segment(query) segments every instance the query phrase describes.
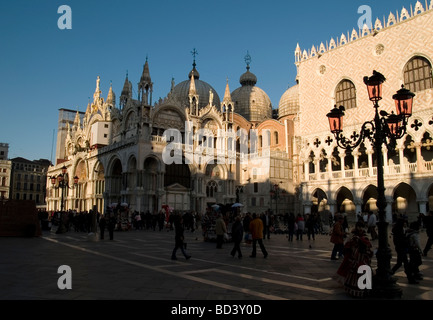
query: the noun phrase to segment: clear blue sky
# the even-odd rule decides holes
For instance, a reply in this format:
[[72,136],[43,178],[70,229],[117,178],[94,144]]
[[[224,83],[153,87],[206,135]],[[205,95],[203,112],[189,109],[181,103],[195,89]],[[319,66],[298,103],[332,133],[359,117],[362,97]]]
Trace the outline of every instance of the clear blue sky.
[[[274,107],[278,107],[280,98],[287,88],[295,83],[294,51],[298,42],[302,49],[309,49],[358,27],[358,19],[363,15],[357,12],[361,5],[371,6],[373,21],[406,8],[415,5],[416,0],[370,1],[363,0],[313,1],[200,0],[61,0],[9,0],[0,2],[0,107],[1,113],[0,142],[9,143],[9,158],[21,157],[31,160],[43,158],[54,161],[57,126],[59,108],[85,111],[89,97],[93,96],[97,76],[101,76],[101,89],[105,99],[111,82],[118,101],[127,70],[136,93],[144,62],[148,55],[151,76],[154,84],[153,101],[166,96],[170,89],[172,76],[178,84],[185,80],[192,67],[192,49],[198,49],[197,66],[202,80],[212,85],[222,100],[227,77],[232,91],[239,87],[239,78],[245,71],[244,57],[248,51],[252,57],[251,70],[258,78],[257,85],[268,94]],[[68,5],[72,10],[72,30],[59,30],[57,23],[61,15],[56,12],[61,5]]]

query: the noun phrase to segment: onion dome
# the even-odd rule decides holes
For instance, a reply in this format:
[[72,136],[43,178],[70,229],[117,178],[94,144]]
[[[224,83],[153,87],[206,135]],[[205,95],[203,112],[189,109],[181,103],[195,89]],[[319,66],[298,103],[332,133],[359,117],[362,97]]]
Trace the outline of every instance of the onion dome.
[[299,111],[299,85],[297,84],[288,89],[282,96],[279,103],[279,118],[289,115],[293,115],[298,113]]
[[260,122],[266,119],[272,119],[272,105],[269,97],[263,90],[256,86],[257,78],[254,74],[249,71],[250,67],[249,66],[251,59],[248,53],[245,59],[247,66],[247,70],[240,78],[240,83],[242,86],[232,92],[231,96],[234,103],[236,112],[244,117],[246,120],[254,122]]
[[189,99],[191,83],[191,79],[194,74],[195,93],[199,96],[199,103],[198,108],[201,109],[205,107],[209,104],[210,92],[211,90],[213,93],[213,105],[220,107],[220,99],[215,89],[211,85],[206,82],[199,80],[200,76],[198,71],[196,69],[195,62],[193,68],[189,74],[189,80],[184,81],[176,85],[172,90],[172,97],[181,102],[182,105],[189,104]]

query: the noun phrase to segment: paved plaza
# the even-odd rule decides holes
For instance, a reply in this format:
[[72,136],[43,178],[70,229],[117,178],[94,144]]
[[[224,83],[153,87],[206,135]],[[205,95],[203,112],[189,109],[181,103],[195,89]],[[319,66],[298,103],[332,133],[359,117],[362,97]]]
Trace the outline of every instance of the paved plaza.
[[[171,260],[171,254],[174,244],[174,231],[133,230],[114,232],[114,239],[99,240],[87,233],[71,231],[63,234],[57,234],[53,231],[44,231],[40,238],[0,238],[0,300],[188,300],[253,301],[276,300],[353,300],[332,277],[335,273],[341,261],[330,261],[332,246],[327,235],[316,235],[316,239],[309,241],[305,234],[302,241],[288,242],[285,234],[272,234],[270,239],[263,240],[269,255],[265,260],[259,248],[257,258],[250,258],[251,245],[242,243],[243,259],[230,256],[231,243],[225,243],[222,249],[216,249],[215,242],[204,242],[200,229],[194,232],[186,231],[187,251],[193,257],[187,261],[178,251],[178,261]],[[433,258],[425,257],[421,268],[425,278],[418,284],[408,284],[402,267],[396,275],[403,292],[402,300],[431,300],[433,284]],[[58,281],[64,274],[59,270],[59,266],[69,266],[71,271],[71,289],[59,290]],[[425,232],[421,232],[421,243],[425,244]],[[391,263],[395,264],[395,252]],[[373,258],[373,269],[377,261]],[[377,248],[377,240],[372,244]]]

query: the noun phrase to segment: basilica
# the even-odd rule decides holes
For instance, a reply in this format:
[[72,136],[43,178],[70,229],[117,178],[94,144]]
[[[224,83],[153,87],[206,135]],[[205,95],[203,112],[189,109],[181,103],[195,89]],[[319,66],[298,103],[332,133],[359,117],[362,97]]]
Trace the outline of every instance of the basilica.
[[[344,135],[356,139],[364,122],[372,120],[375,115],[363,79],[375,70],[386,76],[380,108],[390,113],[394,110],[392,96],[403,86],[415,94],[412,116],[408,120],[407,133],[393,148],[384,148],[383,153],[387,220],[396,212],[414,216],[433,209],[433,74],[433,0],[390,12],[388,17],[378,18],[360,29],[347,32],[305,50],[296,45],[294,60],[297,69],[296,84],[283,93],[278,105],[274,107],[265,91],[257,86],[258,78],[251,70],[251,57],[245,56],[246,70],[239,78],[239,87],[231,91],[227,80],[225,92],[221,96],[200,76],[195,59],[183,82],[174,83],[164,99],[152,102],[153,83],[151,79],[150,64],[146,59],[137,87],[138,95],[133,97],[133,86],[127,75],[118,100],[111,87],[105,99],[100,89],[101,79],[97,78],[94,95],[85,112],[60,109],[56,161],[49,171],[49,177],[64,176],[69,185],[63,195],[55,181],[48,183],[47,210],[58,210],[63,202],[65,209],[104,211],[104,206],[123,202],[134,210],[155,212],[166,206],[179,210],[191,210],[202,213],[209,208],[240,204],[243,212],[262,212],[269,209],[275,214],[323,212],[330,213],[344,212],[352,216],[370,210],[377,211],[377,155],[368,139],[352,150],[344,150],[338,147],[335,136],[330,131],[327,114],[335,106],[345,106]],[[178,161],[166,161],[178,154]]]
[[[138,86],[138,96],[134,97],[131,82],[127,75],[118,101],[111,86],[105,100],[100,89],[101,78],[97,78],[93,101],[89,103],[85,114],[65,109],[60,109],[56,163],[50,170],[49,177],[64,176],[69,188],[59,188],[55,179],[49,189],[48,210],[59,210],[62,201],[66,210],[71,209],[79,211],[95,209],[102,213],[107,205],[125,204],[132,210],[155,213],[165,206],[177,210],[191,210],[202,213],[213,207],[230,208],[236,203],[243,210],[262,212],[270,209],[279,214],[294,210],[294,189],[292,175],[292,143],[294,110],[288,110],[277,116],[268,96],[257,84],[257,76],[250,71],[251,56],[246,55],[246,72],[240,76],[240,87],[231,92],[228,81],[222,99],[210,84],[201,79],[194,56],[192,68],[184,81],[176,85],[172,79],[171,89],[165,98],[153,103],[152,99],[153,85],[150,73],[150,63],[146,59]],[[178,161],[169,161],[175,152],[179,157]]]

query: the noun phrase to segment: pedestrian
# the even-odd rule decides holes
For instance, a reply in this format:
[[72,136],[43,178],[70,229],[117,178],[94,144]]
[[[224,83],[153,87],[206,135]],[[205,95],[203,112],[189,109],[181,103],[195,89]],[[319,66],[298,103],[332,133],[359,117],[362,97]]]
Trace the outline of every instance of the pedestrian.
[[249,228],[250,224],[251,220],[252,222],[251,214],[248,212],[247,212],[243,219],[242,223],[243,223],[244,232],[245,236],[245,242],[248,244],[250,244],[252,240],[252,238],[250,239],[251,236]]
[[270,229],[271,223],[270,214],[268,211],[261,214],[261,218],[263,223],[263,238],[264,240],[267,236],[267,239],[270,239]]
[[315,239],[315,227],[316,223],[315,216],[312,214],[308,214],[306,219],[305,226],[307,230],[308,241],[309,240],[312,238],[314,241]]
[[217,243],[216,248],[218,249],[222,249],[222,246],[224,242],[224,237],[227,232],[227,227],[222,215],[223,214],[218,214],[218,218],[217,218],[215,226],[216,240]]
[[398,218],[392,230],[393,241],[397,255],[397,260],[396,264],[391,268],[391,274],[395,274],[396,271],[403,265],[405,273],[409,283],[413,284],[417,284],[419,283],[415,278],[412,272],[411,267],[409,263],[408,257],[409,247],[409,240],[407,234],[408,228],[406,219]]
[[232,248],[231,254],[233,258],[237,252],[238,254],[238,259],[242,258],[242,254],[240,246],[240,244],[243,238],[243,235],[244,231],[243,226],[241,222],[241,217],[237,216],[234,223],[233,224],[231,232],[232,234],[232,239],[234,243],[233,250]]
[[[333,249],[331,255],[331,260],[338,260],[338,258],[342,257],[343,253],[344,245],[344,239],[345,233],[342,224],[344,219],[342,215],[338,215],[337,219],[333,226],[333,228],[331,234],[330,242],[334,244]],[[338,257],[337,259],[337,255],[338,253]]]
[[297,226],[295,217],[293,212],[290,212],[288,219],[288,241],[291,242],[293,241],[293,237],[295,233],[296,229]]
[[258,217],[256,213],[253,213],[252,220],[249,227],[252,237],[252,253],[249,257],[254,258],[256,257],[256,249],[257,243],[258,243],[264,256],[264,258],[267,258],[268,254],[266,249],[265,248],[262,239],[263,241],[263,223],[259,216]]
[[296,220],[297,229],[296,236],[297,236],[296,240],[302,240],[300,241],[304,240],[302,239],[305,227],[305,221],[301,214],[298,214]]
[[183,220],[182,216],[177,217],[174,222],[175,232],[175,246],[172,252],[171,260],[177,260],[176,254],[178,249],[180,249],[182,253],[187,260],[191,258],[191,256],[186,253],[184,238],[184,231]]
[[368,233],[370,234],[371,238],[371,240],[376,240],[378,237],[377,230],[376,232],[376,227],[377,219],[375,214],[371,211],[368,212],[367,223]]
[[427,237],[427,241],[423,251],[423,255],[426,256],[427,256],[428,251],[432,248],[433,242],[433,211],[430,210],[428,214],[423,219],[423,224],[426,230]]
[[107,223],[105,216],[106,215],[102,215],[99,219],[100,235],[100,239],[103,240],[104,238],[104,234]]
[[413,221],[415,222],[410,223],[409,228],[407,231],[407,235],[409,239],[409,251],[408,249],[409,257],[409,265],[411,274],[415,280],[422,280],[423,278],[418,266],[422,265],[422,250],[419,235],[419,231],[420,225],[418,221]]
[[371,263],[371,259],[373,255],[372,245],[364,229],[365,225],[363,221],[358,221],[355,225],[354,229],[352,230],[350,239],[345,243],[343,251],[344,253],[344,258],[334,277],[339,283],[343,284],[346,292],[353,297],[364,297],[369,294],[369,291],[363,289],[359,289],[358,282],[359,277],[358,268],[365,265],[370,267]]
[[108,226],[108,228],[110,240],[113,240],[114,238],[114,231],[116,224],[116,218],[113,212],[111,212],[110,215],[107,226]]

